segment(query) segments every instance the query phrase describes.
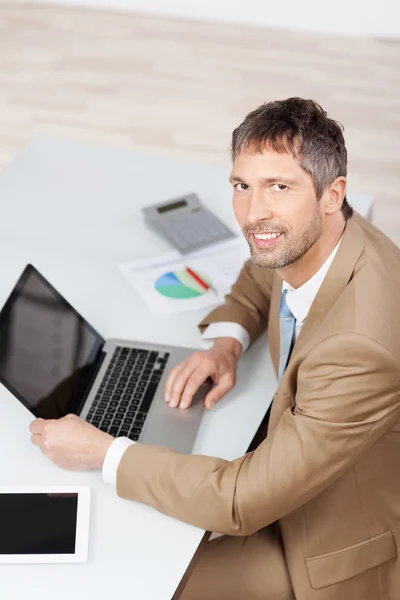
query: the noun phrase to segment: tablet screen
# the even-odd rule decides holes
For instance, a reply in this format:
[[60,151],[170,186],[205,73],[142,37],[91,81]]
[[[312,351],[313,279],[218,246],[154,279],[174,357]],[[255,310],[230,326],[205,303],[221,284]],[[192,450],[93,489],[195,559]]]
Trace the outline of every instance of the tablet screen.
[[75,554],[77,526],[78,493],[0,493],[0,555],[69,554]]

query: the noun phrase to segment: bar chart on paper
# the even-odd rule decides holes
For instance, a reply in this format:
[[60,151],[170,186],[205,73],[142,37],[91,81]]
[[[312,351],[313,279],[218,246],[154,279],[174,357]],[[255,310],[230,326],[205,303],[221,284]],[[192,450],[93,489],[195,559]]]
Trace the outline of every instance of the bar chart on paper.
[[[183,299],[195,298],[207,293],[207,290],[191,277],[191,275],[184,270],[179,270],[175,271],[171,271],[160,276],[155,282],[155,288],[160,294],[168,298]],[[212,285],[212,280],[207,274],[203,273],[198,273],[204,281],[210,285]]]

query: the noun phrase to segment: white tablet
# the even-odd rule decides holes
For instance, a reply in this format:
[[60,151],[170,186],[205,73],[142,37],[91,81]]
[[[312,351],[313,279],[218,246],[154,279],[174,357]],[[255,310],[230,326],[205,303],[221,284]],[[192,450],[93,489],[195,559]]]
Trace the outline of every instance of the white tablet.
[[48,486],[10,487],[0,486],[0,563],[55,563],[86,562],[88,553],[90,502],[90,487]]

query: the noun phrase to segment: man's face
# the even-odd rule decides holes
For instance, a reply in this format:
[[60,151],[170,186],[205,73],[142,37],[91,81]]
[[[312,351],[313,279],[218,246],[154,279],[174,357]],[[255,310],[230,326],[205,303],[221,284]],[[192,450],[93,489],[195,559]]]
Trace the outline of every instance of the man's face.
[[312,178],[300,166],[297,160],[290,154],[265,151],[255,154],[245,153],[239,154],[235,159],[230,179],[234,189],[233,198],[233,206],[236,217],[250,246],[252,260],[260,267],[278,269],[298,261],[314,244],[321,237],[323,226],[323,215],[321,203],[317,201]]

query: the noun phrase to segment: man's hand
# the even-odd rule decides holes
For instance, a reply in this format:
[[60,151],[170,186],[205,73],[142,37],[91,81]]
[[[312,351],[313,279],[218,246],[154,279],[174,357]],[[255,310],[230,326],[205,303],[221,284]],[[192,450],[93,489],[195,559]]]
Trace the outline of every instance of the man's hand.
[[218,338],[213,348],[207,351],[198,351],[170,371],[165,387],[165,399],[171,407],[188,408],[192,401],[193,397],[199,388],[210,376],[213,380],[215,385],[205,398],[205,408],[210,409],[227,393],[234,387],[236,380],[236,373],[238,361],[242,347],[239,341],[233,338]]
[[30,427],[32,443],[40,448],[47,457],[60,467],[71,470],[78,470],[101,469],[108,449],[114,439],[111,435],[101,431],[92,425],[84,421],[75,415],[70,414],[58,420],[47,420],[39,419],[31,423]]

